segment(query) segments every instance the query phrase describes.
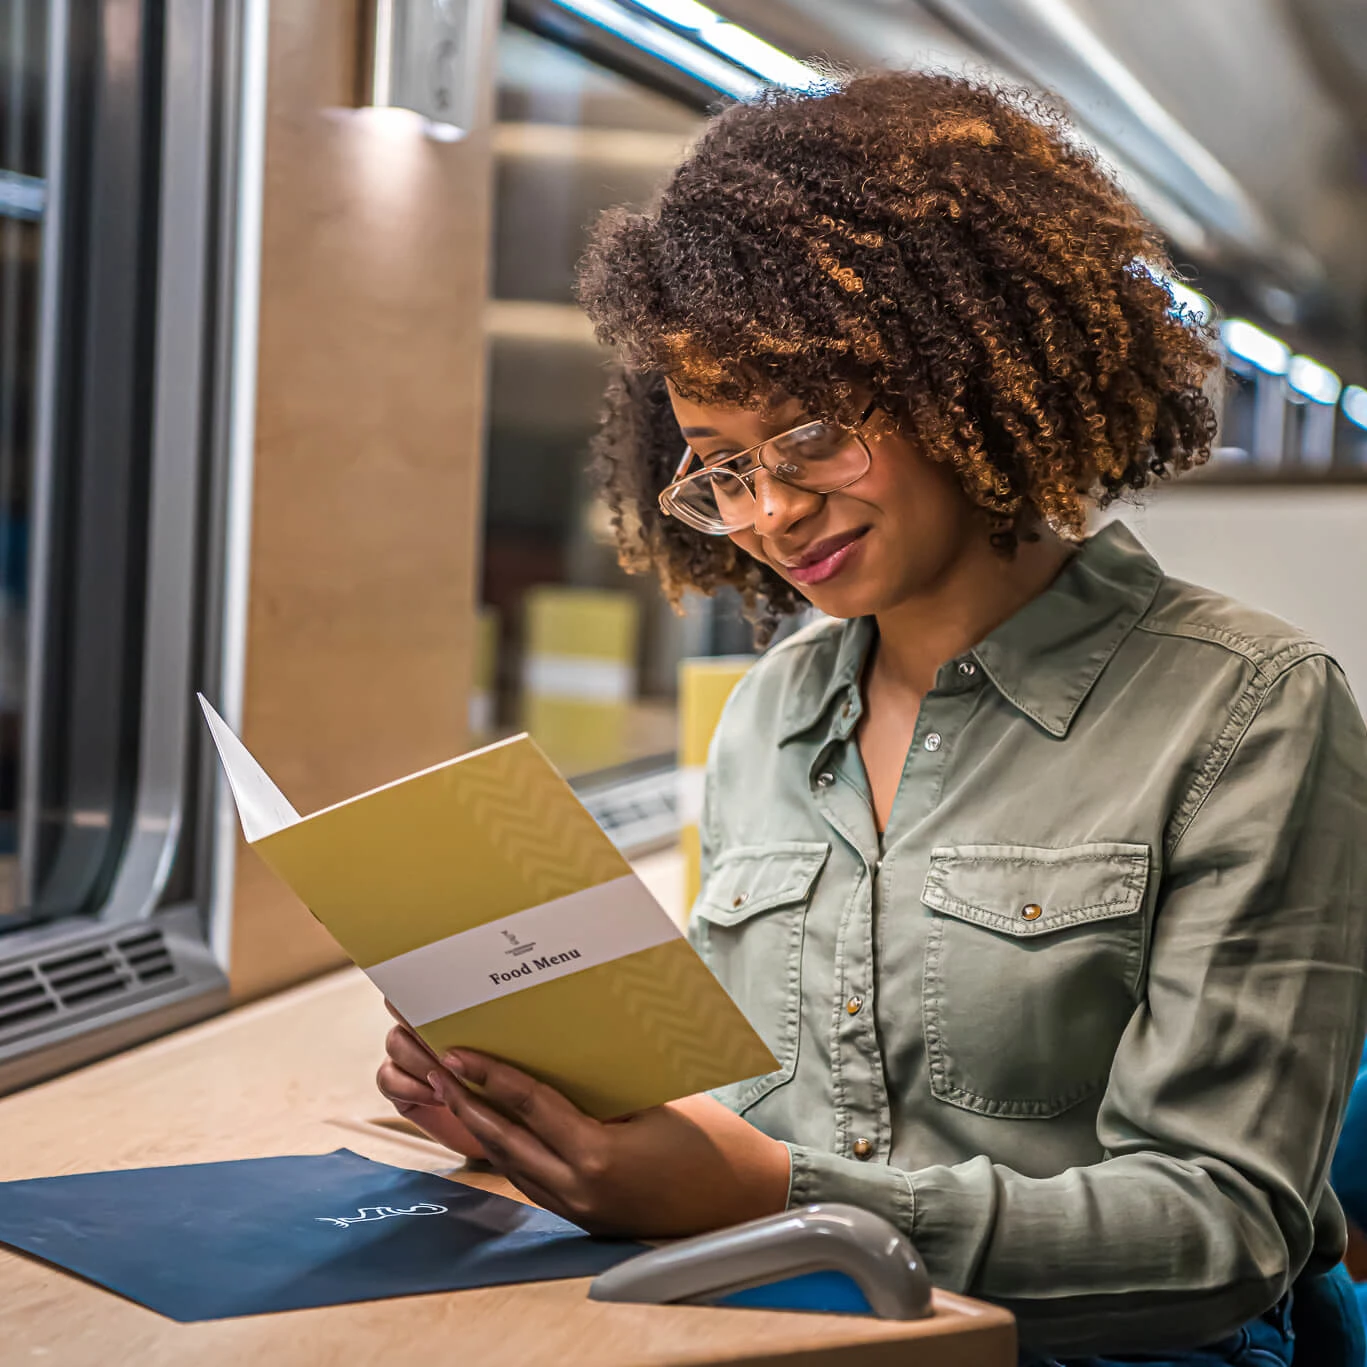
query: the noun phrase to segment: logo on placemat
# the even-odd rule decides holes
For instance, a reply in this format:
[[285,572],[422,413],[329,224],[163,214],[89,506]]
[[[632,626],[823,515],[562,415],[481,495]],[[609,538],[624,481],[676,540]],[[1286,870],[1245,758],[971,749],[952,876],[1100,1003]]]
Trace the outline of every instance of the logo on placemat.
[[509,930],[504,930],[500,932],[512,947],[504,951],[507,955],[519,956],[535,950],[535,942],[521,942],[514,932]]
[[414,1215],[433,1215],[446,1213],[448,1208],[435,1203],[418,1203],[410,1207],[402,1208],[385,1206],[365,1207],[358,1208],[358,1214],[350,1217],[314,1217],[316,1221],[334,1224],[340,1227],[346,1227],[354,1224],[376,1222],[397,1216]]

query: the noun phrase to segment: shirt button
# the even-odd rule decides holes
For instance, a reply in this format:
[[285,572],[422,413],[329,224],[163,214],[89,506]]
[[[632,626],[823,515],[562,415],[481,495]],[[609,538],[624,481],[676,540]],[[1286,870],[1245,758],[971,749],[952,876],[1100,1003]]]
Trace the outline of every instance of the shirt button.
[[733,908],[739,908],[745,903],[748,898],[748,892],[742,892],[733,897]]
[[932,732],[925,737],[923,744],[926,751],[935,752],[941,747],[942,739],[939,733]]
[[855,995],[849,998],[846,1004],[846,1010],[849,1015],[854,1016],[861,1010],[863,1003],[862,997]]
[[976,664],[969,660],[959,661],[957,668],[960,675],[966,678],[970,678],[976,675],[977,669]]
[[847,699],[842,705],[841,712],[842,717],[848,718],[853,710],[853,705],[851,701]]
[[1043,913],[1043,908],[1037,904],[1028,904],[1021,909],[1021,918],[1031,921],[1039,919]]
[[874,1145],[867,1138],[861,1137],[855,1140],[852,1146],[852,1151],[855,1156],[861,1160],[866,1159],[872,1154]]
[[825,788],[831,786],[834,782],[834,775],[829,772],[823,772],[818,775],[816,781],[818,787]]

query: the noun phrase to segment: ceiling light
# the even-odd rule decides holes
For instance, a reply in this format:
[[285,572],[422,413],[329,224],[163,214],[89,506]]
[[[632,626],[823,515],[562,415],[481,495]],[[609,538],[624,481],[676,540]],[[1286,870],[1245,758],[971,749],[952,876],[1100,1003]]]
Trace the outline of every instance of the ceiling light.
[[1344,389],[1341,400],[1342,411],[1349,420],[1362,430],[1367,431],[1367,389],[1351,384]]
[[700,29],[698,36],[705,43],[737,63],[748,68],[771,83],[793,89],[812,90],[826,83],[818,72],[738,25],[723,21]]
[[[574,13],[644,51],[648,52],[706,85],[738,100],[752,99],[763,91],[763,83],[747,71],[705,49],[694,36],[685,36],[657,21],[650,14],[627,10],[613,0],[555,0],[560,7]],[[709,23],[708,27],[715,28],[719,24]],[[661,8],[667,0],[660,0]]]
[[1335,372],[1304,355],[1297,355],[1290,358],[1286,375],[1291,388],[1316,403],[1330,405],[1337,403],[1342,387],[1341,381]]
[[1167,283],[1176,304],[1182,306],[1197,324],[1205,325],[1212,321],[1214,310],[1211,301],[1204,295],[1182,284],[1169,280]]
[[696,0],[635,0],[636,5],[681,28],[698,30],[720,21],[721,16]]
[[1290,361],[1290,350],[1283,342],[1244,319],[1233,318],[1225,321],[1221,328],[1221,336],[1226,349],[1233,355],[1272,375],[1285,375]]

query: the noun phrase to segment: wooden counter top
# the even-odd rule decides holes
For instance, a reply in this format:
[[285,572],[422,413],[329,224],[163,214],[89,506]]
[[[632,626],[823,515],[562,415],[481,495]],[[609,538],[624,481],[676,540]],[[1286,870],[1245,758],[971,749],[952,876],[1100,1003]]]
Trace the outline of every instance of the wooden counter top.
[[[585,1279],[483,1289],[182,1325],[40,1262],[0,1249],[0,1363],[55,1367],[166,1367],[258,1364],[262,1367],[397,1367],[405,1363],[553,1364],[557,1367],[661,1367],[665,1364],[751,1363],[1014,1367],[1016,1338],[1010,1316],[998,1308],[937,1292],[935,1318],[916,1323],[764,1311],[610,1305],[587,1300]],[[349,969],[0,1101],[0,1181],[95,1170],[329,1151],[345,1146],[374,1159],[437,1173],[452,1170],[452,1154],[405,1132],[372,1088],[388,1020],[378,995],[358,971]],[[516,1196],[500,1178],[456,1172],[458,1180]]]

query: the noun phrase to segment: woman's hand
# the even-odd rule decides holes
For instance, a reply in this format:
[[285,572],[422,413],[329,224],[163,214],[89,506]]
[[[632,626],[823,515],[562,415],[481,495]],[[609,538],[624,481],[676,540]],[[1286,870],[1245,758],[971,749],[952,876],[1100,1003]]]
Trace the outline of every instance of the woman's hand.
[[[536,1203],[594,1233],[648,1237],[686,1236],[784,1210],[789,1181],[789,1151],[709,1096],[698,1095],[609,1122],[590,1119],[554,1089],[501,1062],[467,1051],[448,1053],[428,1074],[428,1084],[482,1149],[486,1160]],[[480,1087],[478,1095],[462,1082]]]
[[376,1076],[377,1087],[399,1113],[439,1143],[468,1158],[482,1159],[484,1154],[477,1140],[435,1092],[426,1078],[440,1068],[435,1056],[390,1005],[385,1003],[397,1022],[386,1037],[386,1057]]

